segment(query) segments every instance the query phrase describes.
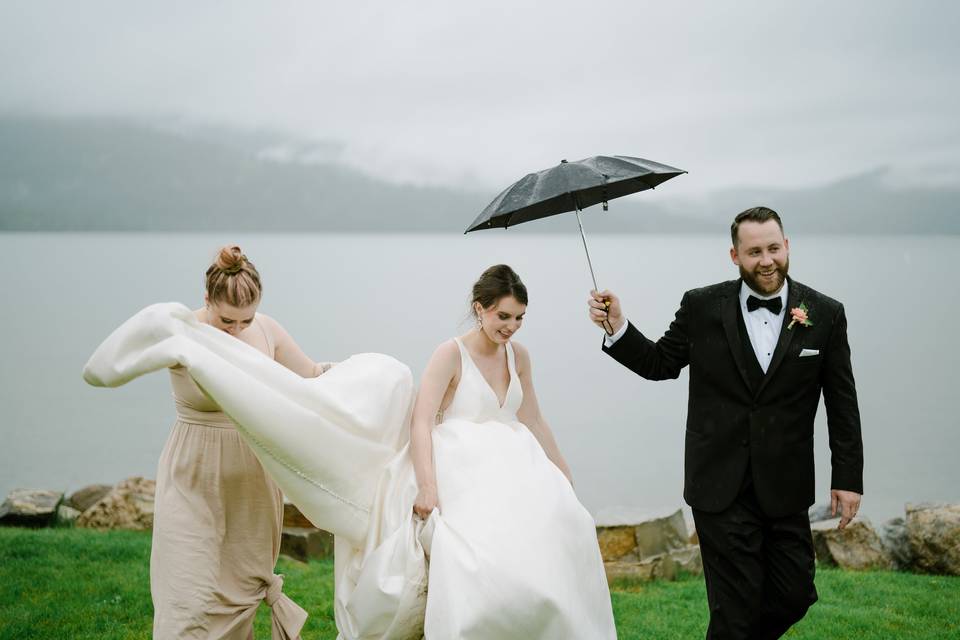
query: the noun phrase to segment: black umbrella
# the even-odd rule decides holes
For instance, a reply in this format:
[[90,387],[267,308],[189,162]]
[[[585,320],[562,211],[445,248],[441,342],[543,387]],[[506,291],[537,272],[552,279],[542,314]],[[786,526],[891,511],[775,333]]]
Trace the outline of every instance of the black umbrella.
[[650,189],[687,171],[645,159],[625,156],[595,156],[575,162],[562,161],[554,167],[527,175],[500,193],[469,226],[465,232],[509,226],[575,210],[595,290],[599,291],[583,229],[580,210],[602,202],[605,211],[609,200],[633,193]]

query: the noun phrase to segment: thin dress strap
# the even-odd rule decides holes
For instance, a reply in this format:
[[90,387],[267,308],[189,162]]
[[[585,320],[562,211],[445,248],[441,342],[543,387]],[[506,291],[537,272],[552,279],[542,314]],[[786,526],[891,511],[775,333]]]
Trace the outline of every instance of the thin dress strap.
[[[459,390],[459,385],[463,383],[466,363],[465,361],[468,355],[465,351],[465,347],[458,337],[452,337],[453,341],[457,344],[460,356],[460,378],[458,384],[458,388]],[[440,424],[444,419],[444,408],[439,406],[435,418],[435,424]],[[454,404],[456,397],[456,391],[450,403],[447,409]]]
[[463,376],[463,371],[466,363],[466,359],[469,358],[469,354],[466,350],[466,348],[458,337],[453,337],[453,339],[457,345],[460,353],[461,369],[461,381]]

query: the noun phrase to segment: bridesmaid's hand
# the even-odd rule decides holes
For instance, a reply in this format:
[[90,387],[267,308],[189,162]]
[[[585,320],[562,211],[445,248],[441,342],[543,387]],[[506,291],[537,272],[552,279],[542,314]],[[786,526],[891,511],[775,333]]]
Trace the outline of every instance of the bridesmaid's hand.
[[439,508],[437,490],[433,487],[425,487],[420,489],[413,506],[413,509],[417,516],[425,520],[429,517],[433,510]]

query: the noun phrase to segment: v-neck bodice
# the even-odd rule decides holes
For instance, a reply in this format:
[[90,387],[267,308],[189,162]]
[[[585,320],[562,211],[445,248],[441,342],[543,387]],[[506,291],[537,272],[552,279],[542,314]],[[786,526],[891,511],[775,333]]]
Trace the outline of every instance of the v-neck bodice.
[[492,419],[507,419],[515,422],[517,413],[522,402],[522,391],[516,371],[514,350],[511,343],[506,344],[506,353],[509,382],[502,406],[494,390],[483,375],[470,355],[468,350],[459,338],[454,339],[460,351],[461,361],[461,371],[460,380],[449,407],[443,413],[444,420],[461,419],[479,422]]

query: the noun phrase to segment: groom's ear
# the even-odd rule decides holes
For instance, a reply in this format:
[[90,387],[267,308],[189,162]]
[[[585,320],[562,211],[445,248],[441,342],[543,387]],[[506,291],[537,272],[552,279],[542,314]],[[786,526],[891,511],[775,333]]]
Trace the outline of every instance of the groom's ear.
[[730,256],[732,261],[735,265],[739,266],[740,264],[737,253],[737,250],[735,246],[730,247]]

